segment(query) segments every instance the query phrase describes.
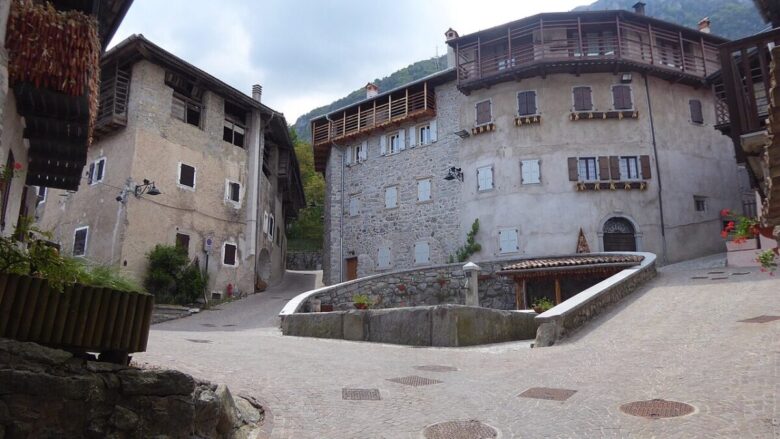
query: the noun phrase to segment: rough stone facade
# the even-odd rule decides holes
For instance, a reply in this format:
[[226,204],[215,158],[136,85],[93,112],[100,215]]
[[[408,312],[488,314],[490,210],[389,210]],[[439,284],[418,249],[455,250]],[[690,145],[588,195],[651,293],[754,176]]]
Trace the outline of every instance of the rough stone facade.
[[321,251],[313,252],[302,252],[288,251],[286,258],[286,268],[292,270],[321,270],[323,262]]
[[195,380],[190,376],[174,370],[146,370],[78,359],[68,352],[0,338],[0,437],[17,438],[31,437],[90,438],[139,438],[157,437],[180,438],[241,438],[258,437],[263,417],[263,410],[255,400],[233,397],[227,387]]

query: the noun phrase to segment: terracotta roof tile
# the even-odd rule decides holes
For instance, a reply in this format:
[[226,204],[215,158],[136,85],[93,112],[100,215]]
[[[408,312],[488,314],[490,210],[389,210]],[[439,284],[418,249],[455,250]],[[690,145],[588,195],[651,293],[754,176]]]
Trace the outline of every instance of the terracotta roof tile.
[[510,265],[503,267],[502,271],[527,270],[532,270],[549,268],[568,267],[605,264],[617,264],[638,265],[645,257],[633,255],[595,255],[593,256],[575,256],[532,259],[526,260]]

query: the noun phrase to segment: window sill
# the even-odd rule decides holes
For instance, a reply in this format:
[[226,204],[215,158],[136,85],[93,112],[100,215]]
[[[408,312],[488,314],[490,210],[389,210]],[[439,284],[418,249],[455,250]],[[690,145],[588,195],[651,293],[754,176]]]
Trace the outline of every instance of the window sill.
[[495,131],[495,124],[492,122],[489,123],[476,126],[471,129],[471,134],[474,135],[482,134],[483,133]]
[[616,119],[620,120],[625,119],[638,119],[639,115],[638,111],[633,111],[629,110],[627,111],[608,111],[604,112],[594,111],[580,111],[571,112],[569,119],[572,121],[587,120],[595,120]]
[[239,208],[240,210],[242,206],[240,202],[235,202],[231,200],[225,200],[224,202],[226,206],[231,207],[238,210]]
[[604,190],[609,191],[624,190],[628,191],[633,189],[642,191],[646,190],[648,186],[648,182],[643,180],[636,180],[634,181],[619,181],[597,182],[576,182],[575,187],[576,191],[580,192],[585,191],[600,191]]
[[394,206],[392,207],[385,207],[384,211],[385,210],[397,210],[398,208],[398,206]]
[[430,204],[433,203],[433,199],[429,199],[427,200],[423,200],[421,201],[419,200],[415,203],[418,205]]
[[541,115],[528,115],[526,116],[515,116],[515,126],[520,126],[537,124],[541,124]]
[[177,188],[193,192],[195,192],[195,187],[192,187],[184,185],[177,183]]

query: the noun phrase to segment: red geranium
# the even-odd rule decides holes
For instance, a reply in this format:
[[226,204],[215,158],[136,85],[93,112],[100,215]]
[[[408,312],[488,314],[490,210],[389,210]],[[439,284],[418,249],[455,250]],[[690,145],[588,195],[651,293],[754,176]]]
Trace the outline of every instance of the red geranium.
[[730,209],[722,209],[720,212],[720,216],[725,217],[730,215],[731,213]]
[[21,170],[23,166],[22,163],[18,162],[15,162],[14,165],[14,169],[17,170]]

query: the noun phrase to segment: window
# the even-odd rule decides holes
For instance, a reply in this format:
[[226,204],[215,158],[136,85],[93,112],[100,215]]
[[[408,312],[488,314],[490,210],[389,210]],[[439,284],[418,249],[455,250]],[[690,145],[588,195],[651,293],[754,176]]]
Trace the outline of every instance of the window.
[[406,134],[404,128],[395,133],[380,137],[380,155],[394,154],[400,152],[406,148]]
[[397,186],[390,186],[385,189],[385,207],[389,209],[391,208],[395,208],[398,206],[397,201]]
[[477,173],[478,191],[485,191],[493,189],[493,166],[485,166],[477,169]]
[[73,256],[85,256],[87,248],[88,240],[88,234],[89,226],[81,227],[75,229],[74,233]]
[[349,216],[357,216],[359,213],[359,195],[357,194],[353,194],[355,195],[350,195],[349,202]]
[[431,190],[432,180],[429,178],[425,179],[417,180],[417,192],[418,192],[417,196],[418,202],[422,202],[431,200]]
[[503,254],[507,253],[511,253],[519,251],[518,238],[518,229],[500,229],[499,232],[499,253]]
[[184,250],[184,252],[188,254],[189,248],[190,236],[186,234],[180,233],[176,233],[175,242],[175,247]]
[[521,184],[539,184],[541,179],[540,172],[540,160],[536,159],[531,160],[521,160]]
[[592,92],[590,87],[586,86],[579,87],[574,87],[573,90],[574,111],[592,111],[593,107],[592,100]]
[[196,172],[195,167],[181,163],[179,163],[179,169],[178,184],[180,187],[184,187],[194,189],[196,181]]
[[389,135],[389,137],[390,153],[393,154],[401,151],[401,138],[399,134]]
[[616,110],[629,110],[633,109],[632,96],[631,87],[627,85],[615,85],[612,87],[613,101],[613,108]]
[[225,100],[224,107],[224,112],[225,116],[223,132],[223,140],[239,147],[244,147],[246,127],[246,111],[235,105]]
[[695,211],[700,212],[706,212],[707,210],[707,197],[701,196],[694,196],[694,203]]
[[417,128],[417,132],[420,145],[426,145],[431,143],[431,125],[425,125]]
[[225,197],[226,201],[233,203],[236,207],[240,206],[241,198],[241,184],[237,182],[226,180],[226,184]]
[[378,250],[378,269],[387,269],[391,267],[391,250],[389,246],[380,246]]
[[271,162],[270,164],[271,156],[271,149],[270,145],[266,143],[263,150],[263,161],[262,168],[263,172],[266,177],[270,178],[271,174]]
[[634,156],[628,157],[620,157],[619,162],[619,171],[621,180],[635,180],[640,179],[638,157]]
[[39,205],[45,202],[47,197],[47,187],[42,186],[38,186],[37,189],[37,200],[36,205]]
[[595,157],[589,157],[585,158],[579,158],[578,163],[578,172],[579,180],[586,181],[593,181],[598,180],[597,163]]
[[274,238],[275,225],[275,222],[273,214],[269,214],[268,217],[268,227],[267,231],[268,237],[272,242]]
[[178,92],[174,92],[172,99],[172,116],[184,122],[200,128],[201,114],[202,107],[199,100],[190,98]]
[[367,142],[365,141],[360,144],[352,147],[349,150],[348,162],[353,163],[359,163],[365,161],[367,156]]
[[90,164],[88,175],[88,184],[93,185],[103,181],[105,173],[106,159],[105,157],[101,157]]
[[430,248],[428,242],[421,241],[414,244],[414,264],[426,264],[430,262]]
[[482,125],[490,123],[492,121],[491,100],[486,100],[476,104],[476,125]]
[[237,250],[237,246],[235,243],[225,242],[223,245],[223,249],[222,253],[223,259],[223,265],[228,266],[234,267],[238,265]]
[[536,91],[522,91],[517,93],[518,109],[518,116],[529,116],[537,114],[536,97]]
[[689,101],[690,112],[691,116],[691,122],[695,124],[703,124],[703,117],[701,101],[694,99]]

